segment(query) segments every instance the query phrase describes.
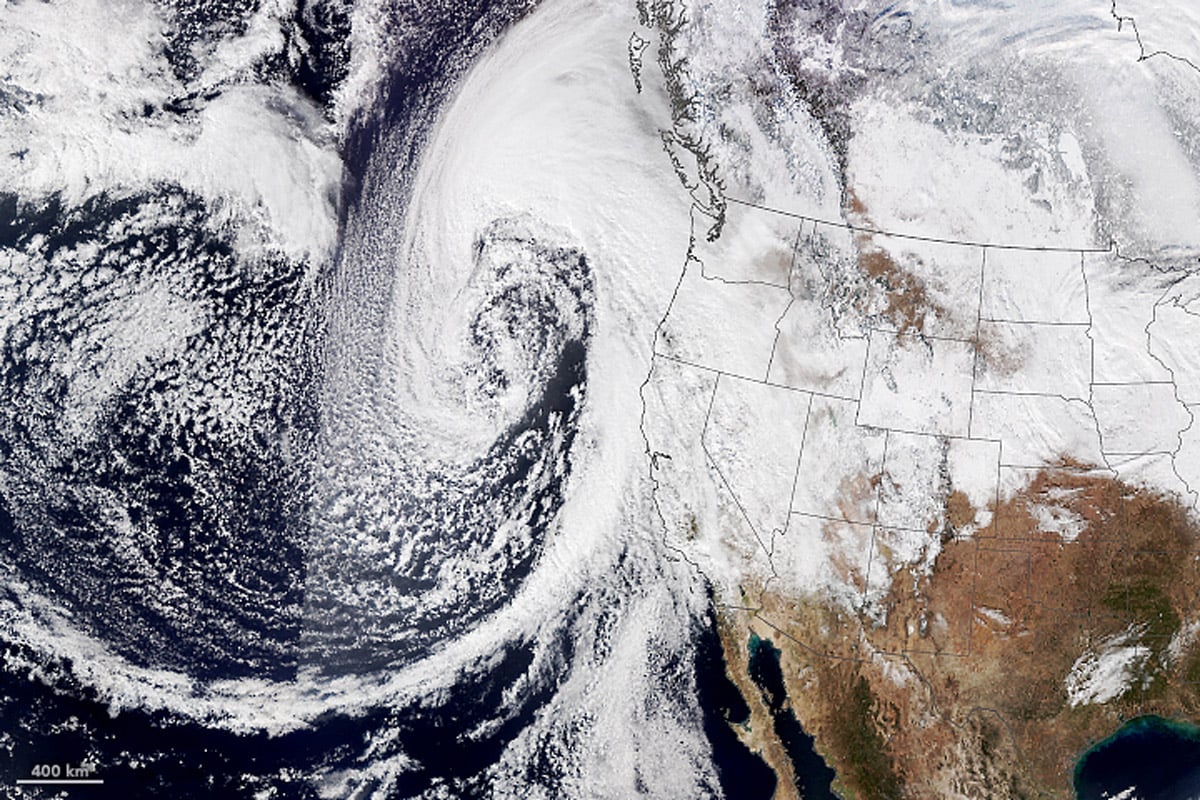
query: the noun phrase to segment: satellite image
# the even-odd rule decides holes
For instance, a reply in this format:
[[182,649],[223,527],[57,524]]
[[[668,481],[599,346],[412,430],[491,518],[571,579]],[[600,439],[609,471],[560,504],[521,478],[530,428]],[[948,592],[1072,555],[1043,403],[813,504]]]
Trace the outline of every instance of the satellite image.
[[39,798],[890,800],[937,799],[1187,800],[1200,794],[1200,5],[1181,0],[0,0],[0,797]]

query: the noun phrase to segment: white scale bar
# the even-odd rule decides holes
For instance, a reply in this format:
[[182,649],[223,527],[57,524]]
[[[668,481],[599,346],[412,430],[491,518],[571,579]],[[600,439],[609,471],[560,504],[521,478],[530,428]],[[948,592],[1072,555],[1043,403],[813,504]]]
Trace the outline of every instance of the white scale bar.
[[20,779],[15,782],[19,785],[101,785],[104,783],[103,779]]

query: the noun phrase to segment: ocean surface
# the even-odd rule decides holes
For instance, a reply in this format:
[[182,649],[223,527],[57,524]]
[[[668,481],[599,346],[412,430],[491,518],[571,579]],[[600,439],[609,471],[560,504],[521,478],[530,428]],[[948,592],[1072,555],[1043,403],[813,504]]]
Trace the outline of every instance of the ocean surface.
[[752,678],[762,691],[768,703],[773,719],[775,733],[783,744],[793,765],[798,789],[805,800],[837,800],[838,796],[831,788],[836,774],[816,751],[814,738],[803,729],[786,700],[786,688],[780,660],[780,651],[769,641],[752,635],[749,644],[749,670]]
[[1074,781],[1077,800],[1099,800],[1116,797],[1143,800],[1191,800],[1200,796],[1200,727],[1177,722],[1154,716],[1145,716],[1129,721],[1108,738],[1088,750],[1077,764]]

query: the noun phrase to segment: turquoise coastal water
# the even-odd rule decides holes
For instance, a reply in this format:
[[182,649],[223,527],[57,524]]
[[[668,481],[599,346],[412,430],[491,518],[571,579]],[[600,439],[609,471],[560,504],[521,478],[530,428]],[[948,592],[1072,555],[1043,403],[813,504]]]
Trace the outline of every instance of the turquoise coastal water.
[[1200,797],[1200,727],[1153,716],[1143,716],[1127,722],[1111,736],[1092,747],[1078,761],[1073,778],[1077,800],[1100,800],[1119,797],[1142,800],[1192,800]]

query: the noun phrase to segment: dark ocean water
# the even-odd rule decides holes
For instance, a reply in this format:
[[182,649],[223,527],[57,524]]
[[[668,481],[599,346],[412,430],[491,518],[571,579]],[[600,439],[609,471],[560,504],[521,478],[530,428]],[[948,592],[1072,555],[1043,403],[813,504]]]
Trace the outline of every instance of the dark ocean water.
[[838,800],[838,796],[831,788],[836,775],[815,749],[815,739],[805,732],[786,701],[786,688],[780,661],[781,652],[773,644],[752,634],[749,643],[749,668],[751,677],[763,692],[772,713],[775,733],[784,745],[794,768],[798,788],[804,800]]
[[[237,677],[250,674],[284,680],[294,674],[304,562],[299,546],[306,512],[306,458],[286,455],[310,450],[314,422],[312,361],[305,356],[308,327],[302,265],[280,258],[261,265],[251,281],[226,235],[212,227],[209,205],[195,195],[164,184],[155,190],[126,196],[98,195],[71,207],[55,197],[37,206],[0,193],[0,246],[26,255],[7,274],[19,284],[38,286],[42,273],[61,276],[61,285],[44,289],[44,299],[5,309],[18,320],[0,335],[0,469],[6,475],[0,495],[0,555],[24,579],[68,609],[82,626],[134,663],[183,667],[197,678]],[[125,354],[101,333],[127,306],[143,304],[140,286],[159,281],[190,308],[202,309],[205,321],[196,332],[134,366],[101,404],[76,388]],[[255,413],[247,422],[215,411],[217,398],[231,385],[257,394]],[[87,419],[83,435],[62,421],[82,411]],[[285,366],[268,372],[258,369],[265,357]]]
[[[53,686],[0,670],[0,726],[11,747],[11,757],[0,758],[0,797],[58,797],[54,787],[37,787],[15,792],[15,781],[30,778],[35,765],[94,763],[103,786],[71,788],[72,798],[249,798],[267,789],[277,797],[306,799],[319,795],[308,777],[358,765],[364,742],[383,729],[395,737],[387,752],[403,752],[417,763],[387,794],[393,797],[414,797],[436,784],[451,788],[452,796],[473,797],[485,792],[481,776],[551,697],[560,675],[549,676],[533,692],[525,692],[518,706],[506,705],[503,695],[525,685],[533,659],[531,642],[511,646],[487,671],[467,676],[454,691],[403,707],[378,707],[360,716],[330,715],[303,729],[280,736],[240,735],[134,708],[112,716],[108,707],[67,675],[63,665],[42,665],[58,677]],[[486,738],[475,733],[479,721],[503,707],[506,713]],[[556,643],[566,664],[570,660],[571,642],[566,637]],[[19,660],[22,655],[6,647],[5,660]],[[380,786],[368,782],[357,787],[368,794]]]
[[697,684],[700,703],[705,715],[704,722],[705,731],[713,748],[713,755],[722,788],[727,797],[749,800],[770,800],[774,795],[777,782],[775,774],[765,762],[742,743],[730,724],[744,724],[749,720],[750,709],[737,687],[728,676],[714,615],[708,626],[700,633],[697,652]]
[[1077,763],[1074,779],[1077,800],[1100,800],[1117,796],[1131,787],[1135,789],[1133,796],[1141,800],[1193,800],[1200,797],[1200,727],[1168,720],[1155,716],[1145,716],[1129,721],[1108,738],[1088,750]]

